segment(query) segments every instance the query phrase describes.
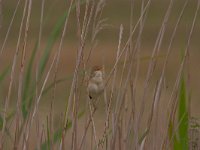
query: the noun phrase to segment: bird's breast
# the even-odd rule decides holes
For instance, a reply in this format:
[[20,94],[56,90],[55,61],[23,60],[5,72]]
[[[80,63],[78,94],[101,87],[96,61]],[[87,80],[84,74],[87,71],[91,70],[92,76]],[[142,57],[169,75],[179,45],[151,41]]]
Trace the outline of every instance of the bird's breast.
[[91,82],[89,82],[88,86],[88,90],[90,93],[94,93],[98,94],[103,91],[104,87],[104,86],[103,82],[99,83]]

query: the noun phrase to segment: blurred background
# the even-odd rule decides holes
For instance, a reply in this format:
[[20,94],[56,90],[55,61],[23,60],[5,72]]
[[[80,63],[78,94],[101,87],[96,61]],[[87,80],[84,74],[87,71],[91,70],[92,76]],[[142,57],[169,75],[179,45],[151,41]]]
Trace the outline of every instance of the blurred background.
[[[114,64],[118,43],[120,25],[123,25],[124,29],[122,40],[122,46],[127,41],[130,30],[130,0],[107,0],[104,10],[101,17],[106,19],[106,27],[97,35],[97,44],[92,53],[89,61],[88,68],[94,65],[105,64],[106,73],[109,73]],[[52,102],[54,103],[55,115],[59,116],[62,113],[64,113],[68,97],[75,65],[77,51],[79,40],[77,36],[77,23],[75,10],[73,10],[69,20],[66,34],[63,45],[57,79],[66,79],[57,85],[56,96],[56,101]],[[146,76],[149,60],[155,44],[156,39],[162,23],[164,16],[169,4],[170,0],[152,0],[145,23],[142,35],[141,52],[141,67],[139,73],[138,89],[143,89],[144,83]],[[197,0],[190,0],[183,15],[175,37],[172,48],[172,52],[170,56],[165,77],[165,81],[166,89],[163,94],[165,95],[166,99],[169,98],[175,82],[181,60],[181,51],[185,49],[197,5]],[[200,73],[200,14],[198,14],[196,23],[189,48],[189,62],[186,68],[187,72],[186,76],[187,82],[187,86],[191,100],[191,114],[193,117],[200,118],[200,79],[199,81]],[[43,24],[41,45],[39,49],[38,58],[41,56],[47,44],[48,39],[57,23],[69,6],[69,2],[65,0],[45,0],[44,11],[44,20]],[[1,72],[12,63],[16,47],[22,15],[23,14],[24,0],[21,0],[6,44],[1,56],[0,57],[0,72]],[[150,83],[154,86],[160,76],[169,41],[176,22],[185,1],[183,0],[175,0],[169,20],[167,24],[167,28],[158,58],[158,64],[154,73],[153,78]],[[40,20],[41,6],[41,0],[34,0],[31,15],[30,27],[28,35],[26,62],[30,59],[31,54],[38,37]],[[2,10],[0,34],[0,46],[2,46],[4,40],[10,23],[18,1],[16,0],[2,0]],[[41,115],[44,116],[49,113],[52,97],[52,91],[51,91],[42,98],[40,107],[39,107]],[[19,73],[20,62],[18,60],[11,100],[11,105],[15,107],[17,94]],[[9,76],[7,76],[0,87],[0,108],[2,108],[8,91]],[[133,22],[135,25],[140,16],[141,0],[135,0],[133,18]],[[58,50],[60,39],[59,37],[53,46],[47,69],[49,66],[55,51]],[[105,108],[103,100],[96,115],[100,118],[97,123],[101,125],[105,122],[101,122],[102,112]],[[87,54],[89,52],[91,36],[87,40],[85,50]],[[86,102],[84,96],[81,101],[81,105],[85,106]],[[53,82],[53,77],[52,75],[48,81],[48,85]],[[35,80],[35,68],[33,68],[33,80]],[[84,12],[84,7],[80,9]],[[19,57],[21,57],[21,53],[20,51]],[[35,65],[38,63],[35,60]],[[20,47],[22,50],[22,43]],[[138,97],[141,96],[139,92]]]

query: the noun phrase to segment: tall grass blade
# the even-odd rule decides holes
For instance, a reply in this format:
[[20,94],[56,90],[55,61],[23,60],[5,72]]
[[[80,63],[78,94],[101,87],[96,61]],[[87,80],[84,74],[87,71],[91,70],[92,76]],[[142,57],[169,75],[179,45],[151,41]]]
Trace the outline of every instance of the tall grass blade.
[[50,150],[50,134],[49,125],[48,116],[47,119],[47,146],[49,150]]
[[2,82],[3,81],[10,70],[10,66],[6,67],[2,73],[0,75],[0,85]]
[[[50,35],[45,49],[39,64],[39,69],[38,76],[39,80],[40,80],[45,69],[50,56],[51,50],[52,52],[53,45],[54,45],[62,30],[62,28],[64,24],[65,19],[67,15],[67,12],[65,12],[63,16],[60,18],[59,19],[52,32],[51,35]],[[31,104],[32,98],[29,99],[29,102],[27,102],[27,95],[29,95],[29,90],[31,78],[31,74],[34,60],[36,55],[36,53],[38,46],[38,40],[36,43],[30,59],[26,75],[25,83],[24,88],[24,90],[22,104],[22,110],[24,118],[26,118],[28,112],[27,109],[27,103]],[[35,89],[35,84],[33,88]],[[32,91],[34,91],[33,89]]]
[[[15,111],[11,111],[13,112],[10,112],[6,118],[6,120],[7,122],[11,120],[15,114]],[[6,127],[5,130],[6,135],[7,134],[10,139],[12,139],[12,135],[11,137],[12,134],[11,134],[9,129]],[[2,130],[3,126],[3,118],[0,114],[0,130]]]
[[[0,75],[0,86],[8,73],[10,69],[10,66],[6,67],[2,73]],[[0,131],[3,127],[3,118],[0,114]]]
[[31,57],[28,63],[28,65],[25,77],[24,87],[22,101],[22,113],[24,118],[26,118],[28,112],[27,109],[27,102],[28,104],[27,100],[28,94],[29,96],[31,82],[32,74],[33,63],[35,59],[36,54],[38,46],[38,41],[37,41],[31,55]]
[[[25,102],[22,108],[22,111],[25,118],[26,118],[27,114],[28,114],[28,110],[30,110],[30,108],[31,108],[34,96],[35,88],[33,88],[29,94],[29,98],[28,96],[26,101],[25,99]],[[53,87],[54,83],[51,83],[50,85],[45,88],[42,94],[42,96],[47,95],[45,94],[49,94],[48,93]],[[58,79],[56,82],[56,84],[59,84],[67,80],[65,79]]]
[[189,146],[188,145],[189,141],[188,140],[188,130],[189,122],[188,115],[187,104],[187,100],[186,87],[184,78],[182,77],[180,89],[179,100],[179,105],[178,122],[180,123],[179,128],[179,136],[181,148],[181,150],[188,150]]
[[43,74],[45,69],[51,53],[53,46],[58,38],[62,30],[63,24],[64,26],[65,18],[66,18],[68,13],[66,11],[63,16],[60,18],[59,19],[52,32],[49,37],[47,44],[41,59],[39,65],[38,78],[39,76],[38,80],[39,79],[42,77],[42,73]]
[[0,116],[0,130],[2,130],[3,126],[3,119],[1,115]]
[[181,146],[180,147],[180,143],[177,138],[177,135],[174,133],[173,132],[174,127],[172,121],[170,121],[169,129],[168,134],[169,132],[169,138],[170,140],[173,139],[173,150],[180,150]]
[[[53,143],[55,143],[60,140],[61,140],[62,136],[62,132],[63,132],[61,128],[57,130],[54,134],[53,139]],[[48,141],[45,141],[41,146],[41,150],[48,150]],[[72,126],[72,122],[73,121],[69,120],[65,129],[66,130],[70,129]],[[78,119],[79,119],[84,115],[84,111],[81,111],[78,115]],[[50,144],[50,141],[49,142]]]
[[[40,61],[39,68],[39,79],[41,78],[46,66],[52,50],[53,46],[61,33],[67,16],[68,16],[68,12],[65,12],[62,17],[59,18],[56,25],[55,26],[52,32],[49,37],[45,50],[42,57]],[[87,1],[85,0],[81,0],[80,3],[81,6],[83,4]],[[74,10],[76,5],[74,3],[72,6],[72,10]]]

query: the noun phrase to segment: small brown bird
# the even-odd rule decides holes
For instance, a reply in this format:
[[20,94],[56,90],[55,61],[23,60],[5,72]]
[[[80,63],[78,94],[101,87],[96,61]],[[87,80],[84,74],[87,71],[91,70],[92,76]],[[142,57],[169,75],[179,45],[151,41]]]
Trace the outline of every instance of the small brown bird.
[[102,93],[104,89],[104,76],[103,71],[101,66],[96,66],[92,67],[90,75],[87,89],[89,96],[89,98],[94,100],[94,99],[98,98],[98,95],[99,97]]

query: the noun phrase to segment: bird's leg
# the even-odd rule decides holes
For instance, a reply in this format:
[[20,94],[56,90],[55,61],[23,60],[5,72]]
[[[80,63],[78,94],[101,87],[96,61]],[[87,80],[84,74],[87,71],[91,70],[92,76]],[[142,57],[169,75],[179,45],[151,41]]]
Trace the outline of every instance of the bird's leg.
[[91,101],[93,102],[91,102],[94,110],[98,109],[97,108],[97,107],[94,100]]

